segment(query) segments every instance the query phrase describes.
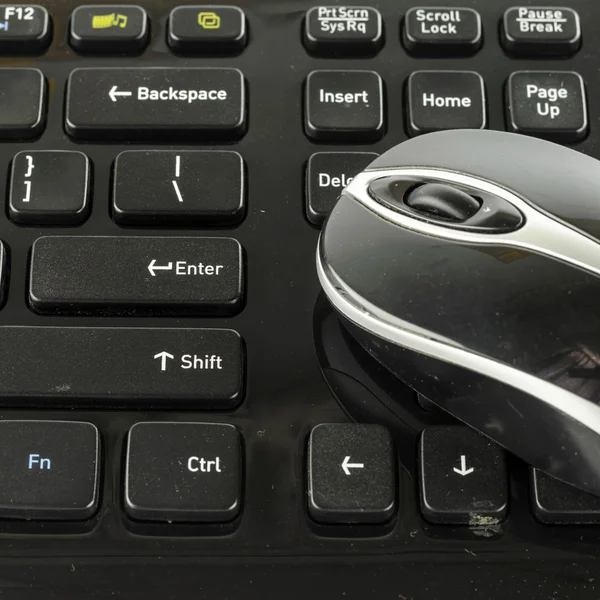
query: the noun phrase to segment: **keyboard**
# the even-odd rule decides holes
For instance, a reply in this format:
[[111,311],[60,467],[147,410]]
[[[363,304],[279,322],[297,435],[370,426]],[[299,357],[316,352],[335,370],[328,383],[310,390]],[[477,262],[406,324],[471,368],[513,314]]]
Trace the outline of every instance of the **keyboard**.
[[410,137],[441,129],[490,128],[544,137],[600,159],[598,116],[600,49],[594,38],[600,5],[592,0],[531,2],[446,0],[435,7],[406,0],[351,4],[284,0],[199,4],[144,0],[135,5],[48,0],[40,4],[0,5],[0,186],[6,193],[0,240],[0,596],[8,598],[351,598],[412,599],[465,598],[598,599],[600,499],[565,485],[517,460],[398,383],[350,340],[320,292],[314,265],[319,231],[343,187],[381,152]]

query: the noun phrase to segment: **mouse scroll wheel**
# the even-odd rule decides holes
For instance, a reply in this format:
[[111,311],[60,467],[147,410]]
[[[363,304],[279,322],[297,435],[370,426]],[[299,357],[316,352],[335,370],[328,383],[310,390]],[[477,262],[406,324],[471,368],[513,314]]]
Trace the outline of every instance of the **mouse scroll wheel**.
[[415,211],[421,213],[425,216],[441,219],[456,223],[465,221],[475,215],[482,205],[482,201],[460,190],[449,185],[433,183],[429,183],[410,190],[404,198],[404,203]]

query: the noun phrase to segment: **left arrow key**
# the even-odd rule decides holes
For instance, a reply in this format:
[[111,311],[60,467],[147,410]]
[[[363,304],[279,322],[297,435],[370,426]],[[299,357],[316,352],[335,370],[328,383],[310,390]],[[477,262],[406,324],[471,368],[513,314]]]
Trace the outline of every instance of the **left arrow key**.
[[308,509],[313,519],[318,522],[343,524],[358,523],[384,523],[391,518],[395,510],[396,486],[395,458],[392,439],[388,430],[381,426],[369,424],[320,424],[311,431],[308,446]]

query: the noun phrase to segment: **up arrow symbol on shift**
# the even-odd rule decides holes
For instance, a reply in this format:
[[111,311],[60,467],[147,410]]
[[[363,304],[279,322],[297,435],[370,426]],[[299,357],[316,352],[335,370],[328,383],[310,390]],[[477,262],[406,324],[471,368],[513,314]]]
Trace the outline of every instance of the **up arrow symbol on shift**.
[[173,355],[165,351],[159,353],[154,356],[154,359],[160,359],[160,365],[161,371],[166,371],[167,365],[167,359],[174,359]]

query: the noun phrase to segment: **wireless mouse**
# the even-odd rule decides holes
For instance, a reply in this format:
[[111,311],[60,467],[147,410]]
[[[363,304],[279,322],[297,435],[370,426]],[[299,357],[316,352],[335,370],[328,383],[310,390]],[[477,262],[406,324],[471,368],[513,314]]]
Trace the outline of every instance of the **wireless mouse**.
[[600,495],[600,162],[581,153],[543,140],[508,133],[482,130],[456,130],[427,134],[402,143],[378,158],[346,186],[321,233],[317,253],[317,270],[323,290],[350,333],[377,361],[420,394],[537,468],[575,486]]

